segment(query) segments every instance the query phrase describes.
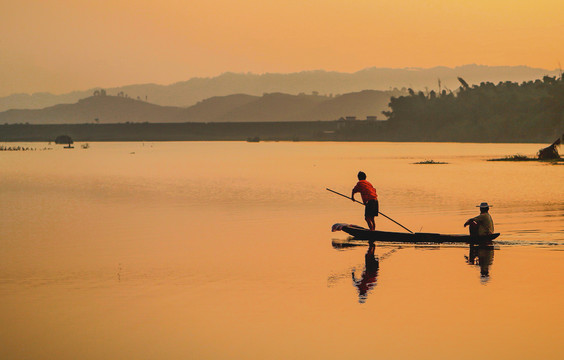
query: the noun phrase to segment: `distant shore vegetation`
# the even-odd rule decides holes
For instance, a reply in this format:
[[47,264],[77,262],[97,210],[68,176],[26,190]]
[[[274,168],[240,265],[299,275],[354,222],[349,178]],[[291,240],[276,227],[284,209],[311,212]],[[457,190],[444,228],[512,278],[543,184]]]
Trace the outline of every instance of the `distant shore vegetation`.
[[517,154],[515,155],[508,155],[502,158],[497,158],[487,160],[489,161],[538,161],[538,159],[539,158],[526,156],[526,155]]
[[486,82],[471,86],[463,78],[458,78],[461,86],[454,91],[441,88],[440,82],[437,90],[416,91],[408,88],[408,95],[390,98],[390,110],[383,112],[387,119],[384,126],[366,123],[362,125],[340,129],[340,138],[362,140],[413,141],[493,142],[546,142],[564,133],[564,77],[555,77],[545,76],[541,79],[521,83],[507,82],[494,83]]
[[459,78],[461,85],[457,92],[445,90],[424,92],[409,90],[410,96],[391,97],[390,106],[391,110],[385,113],[390,123],[391,128],[402,133],[404,137],[415,139],[465,141],[471,140],[485,142],[524,140],[544,142],[549,137],[559,136],[564,130],[564,80],[562,76],[558,78],[546,76],[541,80],[531,81],[520,84],[509,82],[502,82],[496,85],[488,82],[472,86],[468,85],[464,79]]
[[502,158],[499,158],[489,159],[486,161],[497,161],[518,162],[522,162],[533,161],[537,162],[556,163],[564,163],[564,158],[548,159],[540,159],[537,157],[532,157],[524,155],[516,154],[518,155],[509,155]]
[[[188,122],[164,123],[130,122],[101,124],[96,117],[95,123],[85,124],[35,125],[29,124],[7,124],[0,127],[0,141],[51,141],[58,135],[65,133],[77,141],[153,141],[184,140],[213,141],[218,140],[265,141],[372,141],[475,142],[479,143],[508,142],[546,143],[564,134],[564,80],[561,74],[557,77],[545,76],[541,79],[521,83],[507,82],[494,83],[486,82],[471,86],[463,79],[459,77],[460,87],[454,90],[443,89],[439,81],[437,90],[416,91],[409,89],[401,95],[392,96],[389,101],[389,111],[382,111],[387,119],[382,121],[373,116],[361,120],[353,116],[345,116],[338,120],[314,121],[297,121],[289,115],[292,111],[276,101],[295,98],[280,95],[263,98],[277,103],[272,109],[282,109],[288,121]],[[117,97],[104,96],[100,94],[93,103],[105,97],[121,105]],[[147,106],[143,101],[133,105]],[[516,158],[508,161],[520,161]]]
[[422,161],[413,163],[413,164],[424,165],[430,165],[445,164],[449,164],[446,162],[444,162],[432,160],[424,160],[426,161]]
[[47,147],[39,148],[27,146],[12,146],[0,145],[0,151],[32,151],[47,150],[51,150],[54,148],[50,147]]

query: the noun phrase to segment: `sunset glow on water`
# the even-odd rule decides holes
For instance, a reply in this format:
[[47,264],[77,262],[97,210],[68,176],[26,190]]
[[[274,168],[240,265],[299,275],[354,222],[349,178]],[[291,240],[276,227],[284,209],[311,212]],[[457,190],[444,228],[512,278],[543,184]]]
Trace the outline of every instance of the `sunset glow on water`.
[[[541,144],[221,142],[91,143],[89,149],[62,150],[0,152],[0,358],[7,359],[322,359],[365,357],[388,359],[476,359],[553,359],[561,358],[564,337],[562,304],[564,299],[564,166],[535,162],[489,162],[485,160],[515,154],[535,155]],[[464,222],[479,212],[475,206],[484,200],[493,205],[490,211],[500,236],[492,251],[477,253],[462,245],[377,244],[374,253],[381,260],[377,272],[365,272],[366,246],[335,248],[331,242],[347,240],[345,232],[331,232],[331,224],[342,222],[364,225],[362,207],[324,190],[328,187],[349,195],[359,170],[364,170],[378,191],[381,211],[412,230],[450,234],[465,233]],[[376,229],[402,232],[400,227],[380,216],[376,221]],[[448,164],[419,166],[413,163],[431,159]]]

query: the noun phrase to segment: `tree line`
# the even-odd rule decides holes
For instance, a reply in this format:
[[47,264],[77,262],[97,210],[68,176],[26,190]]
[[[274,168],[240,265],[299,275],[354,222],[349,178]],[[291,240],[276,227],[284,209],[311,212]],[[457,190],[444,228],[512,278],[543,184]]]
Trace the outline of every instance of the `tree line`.
[[520,84],[508,81],[496,84],[485,82],[471,86],[462,78],[458,78],[461,85],[456,91],[440,91],[416,92],[410,89],[407,96],[392,97],[389,104],[390,110],[384,112],[388,119],[387,128],[384,132],[390,137],[400,140],[429,141],[462,141],[497,142],[504,141],[545,142],[559,136],[564,132],[564,77],[545,76],[542,80],[524,82]]
[[408,95],[392,97],[389,104],[390,111],[382,111],[388,121],[344,123],[335,133],[335,140],[380,141],[442,141],[465,142],[552,142],[564,132],[564,79],[561,74],[559,77],[546,76],[539,80],[517,83],[508,81],[499,83],[483,82],[478,85],[470,86],[464,79],[459,77],[460,87],[454,90],[442,89],[438,91],[416,91],[408,88]]

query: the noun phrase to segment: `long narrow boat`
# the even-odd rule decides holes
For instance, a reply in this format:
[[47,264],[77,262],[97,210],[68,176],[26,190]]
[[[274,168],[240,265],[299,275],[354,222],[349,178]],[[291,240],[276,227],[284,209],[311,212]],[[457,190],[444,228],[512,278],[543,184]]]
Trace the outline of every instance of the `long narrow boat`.
[[495,233],[487,236],[473,237],[469,235],[463,235],[431,233],[423,233],[419,232],[415,233],[403,233],[383,231],[373,231],[356,225],[346,224],[334,224],[332,230],[335,231],[343,231],[351,235],[358,240],[365,240],[383,242],[416,243],[457,243],[478,244],[482,244],[490,242],[499,236],[499,233]]

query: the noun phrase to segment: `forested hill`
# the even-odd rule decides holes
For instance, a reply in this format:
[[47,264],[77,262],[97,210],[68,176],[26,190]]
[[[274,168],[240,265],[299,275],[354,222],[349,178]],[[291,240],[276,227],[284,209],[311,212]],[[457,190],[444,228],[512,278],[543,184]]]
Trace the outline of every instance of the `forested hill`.
[[485,82],[470,87],[464,79],[458,78],[461,85],[456,93],[444,90],[439,93],[432,91],[427,93],[410,90],[407,96],[392,97],[390,104],[391,111],[385,113],[389,120],[386,133],[377,135],[391,139],[426,141],[467,141],[490,142],[534,141],[545,142],[559,137],[564,131],[564,77],[553,77],[545,76],[542,80],[530,81],[521,83],[503,82],[496,84]]
[[334,120],[347,116],[356,116],[359,120],[371,115],[383,118],[382,111],[387,110],[390,97],[408,93],[399,91],[386,91],[366,90],[360,92],[344,94],[339,96],[325,96],[317,94],[308,94],[292,95],[280,93],[271,93],[258,96],[239,94],[209,98],[187,108],[167,106],[161,106],[137,99],[120,96],[110,96],[103,93],[83,99],[73,104],[61,104],[43,109],[11,110],[0,112],[0,124],[70,124],[99,123],[103,124],[132,122],[137,123],[146,122],[155,123],[204,122],[283,122]]
[[[471,86],[463,79],[459,79],[460,87],[454,91],[447,90],[423,92],[410,90],[404,93],[363,92],[331,97],[311,95],[266,94],[261,97],[245,95],[211,98],[189,108],[162,107],[137,100],[109,96],[92,97],[78,103],[40,110],[8,111],[0,114],[0,123],[61,124],[72,122],[84,124],[76,134],[69,133],[79,139],[91,141],[100,140],[140,140],[145,139],[168,140],[243,140],[250,136],[276,140],[393,141],[505,142],[531,142],[550,143],[564,134],[564,80],[562,76],[545,78],[521,83],[507,82],[492,83],[486,82]],[[0,138],[6,141],[47,140],[57,135],[55,126],[1,125]],[[312,121],[305,123],[303,119],[315,120],[334,119],[346,114],[359,116],[362,109],[375,115],[383,96],[390,106],[385,113],[388,121]],[[139,126],[144,130],[135,138],[133,130],[139,131]],[[163,122],[169,124],[141,124],[141,122]],[[237,122],[225,122],[226,118]]]
[[[458,83],[455,77],[462,76],[471,84],[476,84],[482,81],[509,81],[520,82],[536,79],[546,75],[554,76],[558,71],[520,66],[499,66],[465,65],[453,68],[448,67],[391,69],[387,68],[369,68],[353,73],[346,73],[326,71],[307,71],[286,74],[272,73],[259,74],[245,73],[225,73],[215,77],[205,78],[194,78],[168,85],[145,84],[131,85],[105,89],[108,95],[126,94],[130,97],[145,100],[156,105],[186,107],[208,98],[236,94],[245,94],[260,96],[264,93],[284,93],[294,95],[316,91],[320,94],[341,94],[361,91],[366,89],[385,90],[396,88],[410,87],[417,90],[436,87],[439,79],[443,87],[454,89]],[[98,88],[57,95],[48,93],[16,94],[0,97],[0,111],[12,109],[39,109],[59,104],[71,104],[92,95]]]

